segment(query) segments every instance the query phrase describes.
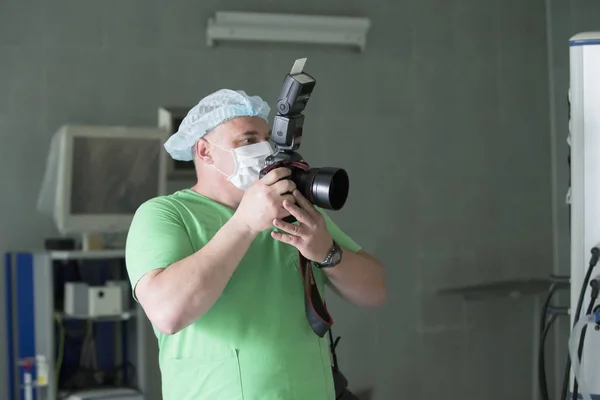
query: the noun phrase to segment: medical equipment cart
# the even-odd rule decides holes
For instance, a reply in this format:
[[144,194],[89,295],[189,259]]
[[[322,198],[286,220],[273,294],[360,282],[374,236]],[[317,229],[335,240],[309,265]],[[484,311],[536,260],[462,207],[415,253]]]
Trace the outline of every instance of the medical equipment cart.
[[[52,400],[88,398],[100,399],[105,398],[100,393],[111,392],[110,399],[144,400],[160,398],[160,387],[156,387],[159,376],[157,361],[157,344],[151,325],[137,302],[133,301],[125,270],[124,250],[100,250],[96,251],[57,251],[11,252],[5,255],[6,296],[5,300],[7,333],[8,383],[9,400]],[[105,284],[109,280],[117,280],[129,286],[123,288],[123,313],[101,317],[65,315],[65,282],[84,282],[97,287]],[[80,367],[84,354],[91,360],[85,368]],[[99,394],[85,398],[80,393],[95,393]],[[85,386],[90,379],[95,383],[91,387]],[[79,339],[73,331],[79,332]]]

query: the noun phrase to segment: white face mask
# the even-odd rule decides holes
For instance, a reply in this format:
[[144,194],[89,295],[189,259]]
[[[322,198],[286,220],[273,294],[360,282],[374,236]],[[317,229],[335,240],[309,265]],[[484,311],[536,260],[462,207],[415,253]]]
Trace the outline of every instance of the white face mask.
[[236,148],[228,149],[211,142],[213,145],[231,153],[234,161],[234,170],[230,176],[220,170],[213,164],[212,166],[227,177],[230,182],[239,189],[245,190],[253,183],[259,179],[260,171],[264,168],[266,157],[273,153],[273,149],[268,141],[261,142]]

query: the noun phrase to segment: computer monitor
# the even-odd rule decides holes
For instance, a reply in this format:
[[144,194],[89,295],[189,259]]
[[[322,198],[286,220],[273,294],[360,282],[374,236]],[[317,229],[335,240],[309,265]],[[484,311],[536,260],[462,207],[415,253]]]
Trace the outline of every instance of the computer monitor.
[[143,202],[166,193],[167,160],[163,145],[169,136],[164,130],[157,128],[110,126],[64,125],[56,132],[52,140],[46,174],[38,202],[38,209],[52,216],[61,234],[93,234],[122,233],[127,231],[136,210]]

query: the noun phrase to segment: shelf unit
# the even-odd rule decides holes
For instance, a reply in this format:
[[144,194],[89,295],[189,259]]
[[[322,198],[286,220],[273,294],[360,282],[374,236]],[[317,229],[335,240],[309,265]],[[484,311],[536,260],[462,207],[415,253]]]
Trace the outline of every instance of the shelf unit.
[[[103,284],[103,280],[112,279],[128,280],[125,271],[123,250],[108,250],[104,251],[59,251],[13,252],[5,254],[6,306],[7,345],[9,381],[9,400],[57,400],[63,390],[65,376],[79,372],[79,367],[73,359],[79,358],[77,345],[67,343],[64,334],[70,324],[93,326],[94,344],[99,367],[120,364],[125,366],[119,387],[135,389],[135,394],[118,397],[119,399],[146,400],[156,396],[156,383],[148,378],[148,374],[159,375],[157,363],[157,358],[152,356],[152,347],[149,341],[156,340],[150,324],[141,307],[130,296],[122,314],[108,317],[89,318],[85,316],[64,315],[62,303],[64,299],[64,281],[78,280],[68,276],[69,272],[77,274],[79,279],[95,285]],[[128,373],[127,364],[132,365],[135,372]],[[71,358],[71,364],[67,365],[67,353]],[[115,389],[108,384],[107,389]],[[75,390],[85,390],[83,386]]]

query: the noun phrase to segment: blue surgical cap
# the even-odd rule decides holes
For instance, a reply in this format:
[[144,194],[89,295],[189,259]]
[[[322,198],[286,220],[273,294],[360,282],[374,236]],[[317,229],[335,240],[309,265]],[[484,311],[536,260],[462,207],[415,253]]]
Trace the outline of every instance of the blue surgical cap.
[[267,120],[270,110],[268,103],[258,96],[248,96],[244,91],[238,90],[222,89],[207,96],[191,109],[181,123],[177,132],[172,135],[163,146],[174,160],[189,161],[193,160],[193,147],[197,141],[210,131],[219,125],[231,119],[244,116],[257,117]]

